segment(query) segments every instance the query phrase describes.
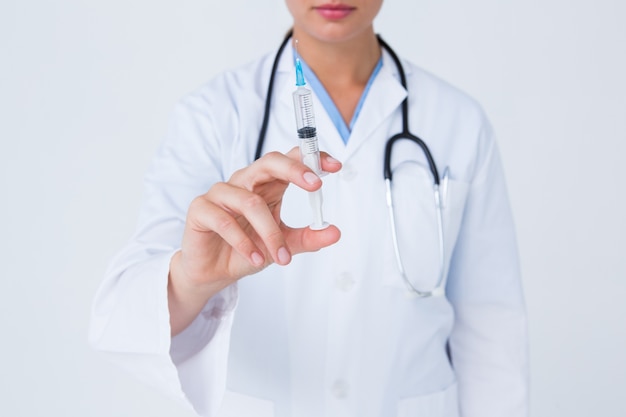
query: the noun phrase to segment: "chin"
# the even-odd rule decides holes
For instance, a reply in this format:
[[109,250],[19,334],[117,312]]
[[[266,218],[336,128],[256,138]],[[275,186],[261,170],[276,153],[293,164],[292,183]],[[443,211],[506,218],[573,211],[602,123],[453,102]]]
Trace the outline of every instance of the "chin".
[[355,39],[373,32],[373,28],[369,27],[365,28],[356,28],[346,24],[330,23],[324,23],[326,24],[304,27],[294,28],[294,33],[306,34],[307,37],[310,37],[322,42],[329,43],[340,43],[349,41]]

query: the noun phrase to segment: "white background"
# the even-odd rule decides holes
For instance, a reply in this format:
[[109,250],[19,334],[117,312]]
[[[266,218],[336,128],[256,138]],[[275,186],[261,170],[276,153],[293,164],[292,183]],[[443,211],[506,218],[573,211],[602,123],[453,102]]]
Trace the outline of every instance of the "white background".
[[[91,301],[108,261],[132,234],[138,209],[143,173],[166,127],[168,116],[176,100],[220,71],[248,61],[277,46],[290,21],[282,1],[138,0],[78,1],[4,0],[0,2],[0,416],[186,416],[178,407],[105,363],[85,343]],[[622,163],[626,149],[626,3],[622,0],[414,0],[387,0],[375,28],[401,54],[470,93],[484,105],[498,133],[518,230],[531,334],[532,416],[537,417],[625,416],[626,358],[626,201]]]

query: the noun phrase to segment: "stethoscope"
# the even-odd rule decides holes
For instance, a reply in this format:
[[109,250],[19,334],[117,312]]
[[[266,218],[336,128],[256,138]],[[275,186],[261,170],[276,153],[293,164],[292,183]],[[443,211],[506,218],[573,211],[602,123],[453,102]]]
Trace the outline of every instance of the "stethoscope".
[[[423,140],[410,132],[408,125],[408,96],[401,102],[402,116],[402,131],[391,137],[386,143],[384,157],[384,177],[386,189],[386,201],[388,207],[396,262],[407,289],[419,297],[428,297],[441,294],[445,268],[445,257],[443,226],[443,219],[444,197],[447,193],[448,183],[448,168],[444,169],[443,179],[440,180],[439,173],[433,157],[428,147]],[[409,280],[402,260],[399,247],[392,194],[392,180],[391,157],[394,144],[401,139],[409,140],[417,144],[422,151],[426,159],[433,178],[433,190],[437,221],[439,241],[439,272],[436,284],[433,288],[427,291],[417,289]],[[266,135],[269,120],[269,116],[275,76],[280,58],[284,49],[292,35],[292,31],[288,31],[276,54],[271,71],[265,103],[263,119],[257,143],[255,154],[255,160],[260,158]],[[389,45],[378,36],[379,43],[391,56],[398,70],[402,87],[407,90],[406,76],[402,65],[397,55]]]

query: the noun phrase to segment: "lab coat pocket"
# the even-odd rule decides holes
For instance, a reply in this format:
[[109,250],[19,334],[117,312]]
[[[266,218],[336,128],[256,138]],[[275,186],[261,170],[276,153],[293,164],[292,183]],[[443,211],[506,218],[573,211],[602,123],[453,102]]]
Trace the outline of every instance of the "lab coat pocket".
[[399,401],[397,408],[397,417],[419,417],[423,416],[434,417],[459,417],[458,395],[456,382],[444,390],[423,396],[406,398]]
[[[446,181],[442,181],[440,192],[442,208],[443,254],[443,262],[440,248],[441,240],[433,180],[429,171],[416,163],[405,162],[394,169],[392,188],[392,199],[394,206],[394,213],[397,248],[407,278],[415,289],[422,291],[430,291],[435,289],[443,268],[443,278],[446,277],[453,249],[458,235],[467,196],[469,184],[454,179],[453,175]],[[393,236],[390,230],[386,246],[385,258],[386,264],[385,285],[393,286],[403,289],[408,288],[400,272]],[[445,285],[445,278],[441,284]]]
[[232,391],[226,391],[218,417],[274,417],[274,403],[271,401],[246,395]]

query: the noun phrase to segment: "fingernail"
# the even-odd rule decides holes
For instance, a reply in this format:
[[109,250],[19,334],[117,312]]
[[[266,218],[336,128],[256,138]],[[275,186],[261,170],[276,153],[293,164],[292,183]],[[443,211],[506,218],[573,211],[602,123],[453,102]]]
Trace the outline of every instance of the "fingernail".
[[308,171],[304,173],[303,177],[306,182],[311,185],[317,184],[320,180],[320,178],[315,174],[311,172]]
[[280,264],[287,264],[291,261],[291,256],[288,251],[285,247],[280,247],[277,253],[277,254]]
[[341,163],[340,161],[336,159],[329,155],[326,157],[326,161],[330,163]]
[[262,256],[257,252],[253,252],[251,255],[251,259],[254,266],[258,266],[257,267],[262,265],[264,261]]

